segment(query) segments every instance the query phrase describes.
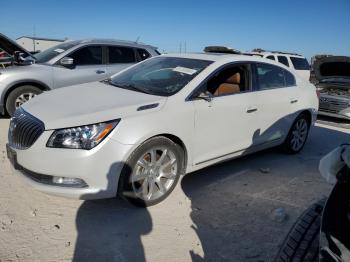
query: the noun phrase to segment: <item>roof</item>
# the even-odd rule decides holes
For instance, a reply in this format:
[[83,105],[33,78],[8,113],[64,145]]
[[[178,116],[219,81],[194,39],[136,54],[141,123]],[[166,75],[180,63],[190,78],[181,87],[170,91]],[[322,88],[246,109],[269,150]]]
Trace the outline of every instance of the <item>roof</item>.
[[172,54],[165,54],[162,56],[175,57],[186,58],[213,61],[215,62],[220,61],[224,62],[227,61],[266,61],[266,59],[260,57],[250,56],[242,54],[236,54],[216,53],[174,53]]
[[40,37],[26,36],[22,36],[16,39],[17,40],[18,40],[22,38],[28,38],[34,40],[39,40],[50,41],[63,42],[67,40],[68,39],[62,39],[46,38]]
[[80,43],[87,43],[106,44],[113,44],[128,45],[137,47],[140,46],[144,46],[151,47],[156,49],[156,47],[141,42],[133,41],[122,40],[114,39],[95,38],[90,38],[92,39],[87,39],[79,40]]

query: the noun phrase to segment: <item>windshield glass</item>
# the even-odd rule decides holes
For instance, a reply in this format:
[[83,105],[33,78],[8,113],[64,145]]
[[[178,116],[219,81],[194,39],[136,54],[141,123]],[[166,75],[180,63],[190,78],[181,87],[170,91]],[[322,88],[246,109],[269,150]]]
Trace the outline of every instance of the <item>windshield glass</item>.
[[157,57],[145,61],[113,77],[110,82],[111,84],[116,86],[150,94],[164,96],[170,96],[176,93],[186,85],[205,68],[213,62],[209,61],[195,59],[168,57]]
[[36,63],[45,63],[65,51],[75,46],[80,43],[77,41],[68,41],[70,42],[65,42],[61,44],[55,46],[34,55],[34,56],[36,59]]

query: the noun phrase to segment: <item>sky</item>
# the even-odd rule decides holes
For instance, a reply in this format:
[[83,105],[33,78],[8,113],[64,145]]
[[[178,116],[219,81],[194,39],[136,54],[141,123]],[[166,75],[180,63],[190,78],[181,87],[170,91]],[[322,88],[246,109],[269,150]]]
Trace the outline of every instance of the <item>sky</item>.
[[274,0],[208,1],[184,0],[170,1],[151,0],[145,1],[113,1],[101,0],[97,1],[77,0],[44,1],[40,0],[25,1],[18,0],[14,1],[6,1],[6,5],[2,5],[0,25],[0,32],[14,39],[24,35],[35,35],[40,37],[77,39],[90,38],[111,38],[127,40],[136,40],[159,47],[159,51],[175,52],[184,51],[185,47],[187,52],[201,52],[206,45],[220,45],[232,47],[245,52],[257,47],[265,49],[300,53],[309,58],[316,54],[350,55],[350,0],[310,0],[298,1]]

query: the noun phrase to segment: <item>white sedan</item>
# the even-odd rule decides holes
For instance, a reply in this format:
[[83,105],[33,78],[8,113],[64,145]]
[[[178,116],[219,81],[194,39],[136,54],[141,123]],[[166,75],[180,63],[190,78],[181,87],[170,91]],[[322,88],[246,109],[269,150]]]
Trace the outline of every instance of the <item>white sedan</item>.
[[164,55],[147,60],[122,71],[106,81],[83,84],[59,89],[41,94],[19,108],[11,120],[9,132],[8,156],[16,172],[35,188],[46,193],[83,199],[109,198],[119,195],[137,205],[148,206],[164,200],[173,190],[181,175],[230,159],[270,147],[281,145],[288,153],[297,153],[302,149],[307,139],[309,130],[316,118],[318,102],[315,86],[302,80],[287,68],[280,64],[263,58],[240,55],[220,54],[182,54],[178,55]]

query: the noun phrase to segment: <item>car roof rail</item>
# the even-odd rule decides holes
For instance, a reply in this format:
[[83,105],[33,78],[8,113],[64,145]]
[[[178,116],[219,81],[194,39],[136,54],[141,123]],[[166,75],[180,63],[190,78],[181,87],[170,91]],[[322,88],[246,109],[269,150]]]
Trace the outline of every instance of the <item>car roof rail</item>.
[[204,48],[204,52],[211,53],[219,53],[236,54],[243,54],[238,50],[236,49],[223,46],[208,46]]
[[302,56],[302,55],[295,53],[290,52],[276,51],[265,50],[260,48],[256,48],[252,50],[252,52],[261,53],[265,52],[274,53],[285,54],[289,55]]

